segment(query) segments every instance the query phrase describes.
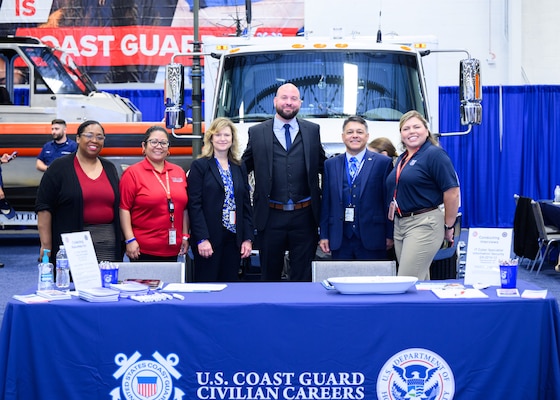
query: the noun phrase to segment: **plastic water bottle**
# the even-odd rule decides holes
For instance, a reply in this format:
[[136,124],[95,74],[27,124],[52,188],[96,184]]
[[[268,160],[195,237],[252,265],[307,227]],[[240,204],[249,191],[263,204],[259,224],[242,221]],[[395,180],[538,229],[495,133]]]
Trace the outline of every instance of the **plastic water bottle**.
[[556,186],[554,190],[554,202],[560,202],[560,185],[556,185]]
[[42,262],[38,264],[39,275],[38,276],[38,290],[49,290],[53,289],[53,264],[49,262],[48,252],[49,254],[50,250],[45,249],[44,254],[42,258]]
[[57,289],[62,290],[68,290],[70,285],[69,263],[65,249],[61,244],[59,250],[56,255],[56,285]]

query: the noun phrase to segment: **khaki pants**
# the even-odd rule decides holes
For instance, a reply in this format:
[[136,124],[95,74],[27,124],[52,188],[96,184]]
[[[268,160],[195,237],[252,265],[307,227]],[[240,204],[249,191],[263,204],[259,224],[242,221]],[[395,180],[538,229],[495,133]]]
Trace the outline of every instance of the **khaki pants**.
[[440,208],[432,211],[418,215],[401,218],[396,217],[394,222],[394,243],[397,259],[399,263],[398,276],[416,276],[420,280],[430,280],[429,269],[435,255],[440,248],[444,238],[444,215]]

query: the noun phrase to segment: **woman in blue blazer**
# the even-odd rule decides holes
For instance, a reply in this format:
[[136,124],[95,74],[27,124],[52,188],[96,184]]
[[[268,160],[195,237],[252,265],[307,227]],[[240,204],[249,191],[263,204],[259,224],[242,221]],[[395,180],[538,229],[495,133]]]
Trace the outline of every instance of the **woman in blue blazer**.
[[188,208],[191,230],[191,244],[194,256],[194,280],[198,282],[228,282],[237,280],[241,259],[251,256],[253,235],[252,215],[247,174],[240,162],[237,152],[237,132],[233,123],[228,118],[216,118],[206,132],[201,156],[192,163],[188,177]]

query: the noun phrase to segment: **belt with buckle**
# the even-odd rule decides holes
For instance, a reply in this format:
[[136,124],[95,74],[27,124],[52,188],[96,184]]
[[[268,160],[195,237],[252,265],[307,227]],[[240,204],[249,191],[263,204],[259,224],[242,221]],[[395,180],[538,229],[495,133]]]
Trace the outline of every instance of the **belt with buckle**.
[[396,215],[401,218],[415,216],[413,215],[418,215],[432,211],[438,209],[438,207],[436,206],[434,207],[425,208],[411,212],[405,213],[397,213]]
[[285,204],[269,202],[269,207],[275,209],[276,209],[284,211],[291,211],[299,209],[305,208],[311,205],[311,200],[307,200],[302,202],[289,204]]

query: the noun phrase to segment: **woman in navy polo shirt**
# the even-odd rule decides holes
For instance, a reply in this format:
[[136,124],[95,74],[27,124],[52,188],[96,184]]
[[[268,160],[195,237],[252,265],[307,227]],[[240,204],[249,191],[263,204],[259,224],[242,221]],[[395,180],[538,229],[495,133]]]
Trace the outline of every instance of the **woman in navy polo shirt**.
[[[453,231],[460,200],[460,191],[457,175],[449,157],[432,136],[428,128],[428,123],[421,114],[414,110],[408,112],[402,116],[399,124],[402,144],[406,150],[397,159],[396,166],[387,179],[388,192],[393,194],[388,218],[394,219],[394,243],[399,267],[398,276],[415,276],[422,280],[429,280],[429,270],[432,260],[444,241],[453,242]],[[443,204],[444,212],[439,207]]]

